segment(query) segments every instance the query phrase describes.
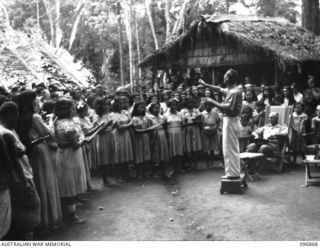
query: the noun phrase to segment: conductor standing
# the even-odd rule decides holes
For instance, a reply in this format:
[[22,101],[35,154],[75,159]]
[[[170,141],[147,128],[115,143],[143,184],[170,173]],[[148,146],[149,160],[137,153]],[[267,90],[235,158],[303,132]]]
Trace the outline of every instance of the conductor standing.
[[223,114],[222,146],[223,150],[224,161],[225,167],[225,176],[222,178],[233,179],[240,179],[240,164],[239,151],[240,153],[238,137],[240,128],[240,121],[239,117],[242,107],[242,93],[237,89],[238,72],[233,69],[229,69],[224,76],[224,82],[227,87],[226,89],[219,87],[207,84],[201,79],[199,79],[199,83],[213,90],[225,95],[225,99],[223,103],[218,102],[213,100],[208,100],[215,106],[220,109]]

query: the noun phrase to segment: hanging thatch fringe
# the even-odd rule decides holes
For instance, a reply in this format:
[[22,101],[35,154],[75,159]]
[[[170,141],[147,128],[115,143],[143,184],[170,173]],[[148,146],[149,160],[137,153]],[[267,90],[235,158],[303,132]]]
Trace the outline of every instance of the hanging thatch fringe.
[[166,67],[175,64],[182,52],[195,47],[201,42],[206,42],[212,46],[216,44],[223,44],[241,51],[246,51],[249,53],[255,52],[278,64],[278,67],[282,69],[307,62],[311,62],[320,63],[320,37],[304,29],[282,19],[276,18],[260,18],[253,16],[226,16],[218,17],[208,16],[203,18],[192,26],[186,33],[169,42],[159,49],[153,54],[146,57],[140,64],[141,67],[152,66],[156,57],[159,65],[166,65]]

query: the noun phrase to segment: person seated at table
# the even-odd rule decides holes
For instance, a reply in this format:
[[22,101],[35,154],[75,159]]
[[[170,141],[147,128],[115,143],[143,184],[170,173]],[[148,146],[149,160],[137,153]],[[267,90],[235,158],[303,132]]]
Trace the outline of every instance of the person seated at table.
[[288,127],[285,125],[281,125],[278,123],[279,119],[279,114],[274,112],[271,112],[269,116],[269,120],[270,124],[267,124],[253,131],[252,134],[257,141],[260,137],[264,140],[265,140],[264,144],[258,144],[259,142],[252,143],[248,145],[247,150],[247,152],[257,152],[262,153],[265,155],[273,155],[273,154],[278,152],[279,149],[278,138],[279,137],[288,135]]

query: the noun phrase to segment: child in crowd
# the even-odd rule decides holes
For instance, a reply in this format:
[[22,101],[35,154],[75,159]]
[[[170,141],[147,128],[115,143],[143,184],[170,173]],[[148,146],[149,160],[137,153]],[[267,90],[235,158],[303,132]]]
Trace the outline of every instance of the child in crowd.
[[243,105],[246,106],[250,106],[254,111],[256,103],[254,100],[254,95],[253,90],[248,90],[246,91],[245,100],[243,101]]
[[153,104],[159,103],[159,101],[157,95],[152,95],[149,97],[149,101],[150,101],[146,108],[147,113],[149,114],[150,113],[149,109],[152,103]]
[[[173,98],[169,100],[169,111],[164,115],[164,119],[167,127],[167,133],[169,148],[169,152],[170,164],[172,168],[178,170],[182,173],[186,172],[182,169],[183,144],[182,125],[182,118],[179,112],[178,113],[179,102],[177,99]],[[171,175],[168,176],[171,177]]]
[[294,109],[294,111],[291,117],[290,129],[289,136],[289,144],[290,149],[293,153],[294,161],[294,163],[297,163],[297,159],[300,155],[301,156],[300,163],[305,150],[305,144],[303,136],[304,133],[305,135],[305,121],[307,121],[308,117],[303,111],[303,107],[304,107],[302,103],[296,103]]
[[111,173],[113,168],[114,160],[114,138],[112,132],[114,128],[112,119],[112,115],[110,114],[110,110],[111,104],[110,100],[105,101],[103,98],[97,98],[94,104],[95,111],[96,113],[93,117],[93,125],[96,125],[102,121],[105,125],[109,124],[109,127],[99,133],[96,139],[96,151],[99,151],[96,153],[97,158],[96,159],[98,166],[102,173],[102,177],[104,185],[107,186],[112,185],[112,182],[110,181]]
[[312,117],[312,122],[311,127],[314,134],[314,139],[313,143],[319,144],[320,142],[320,105],[318,105],[316,109],[316,115],[313,119]]
[[168,103],[170,98],[170,94],[169,90],[164,90],[162,96],[162,102],[160,104],[161,109],[161,113],[164,115],[169,110]]
[[191,97],[187,97],[186,108],[182,109],[180,113],[185,126],[183,131],[184,141],[184,149],[185,157],[188,162],[188,170],[192,170],[196,169],[197,165],[197,156],[202,149],[201,137],[200,132],[200,114],[199,110],[195,108],[195,103]]
[[239,131],[239,138],[240,152],[244,152],[249,144],[250,142],[250,137],[254,127],[254,122],[252,117],[253,111],[251,107],[247,105],[245,105],[242,110],[240,118],[241,127]]
[[265,86],[263,89],[263,92],[261,100],[266,106],[270,106],[272,103],[272,101],[274,97],[273,91],[271,91],[270,87]]
[[133,93],[130,98],[130,105],[128,109],[130,114],[132,114],[132,111],[135,104],[136,103],[140,101],[140,95],[137,93]]
[[254,113],[253,112],[254,126],[255,124],[254,129],[264,126],[265,122],[265,106],[264,102],[260,100],[256,103],[256,107]]
[[182,91],[180,97],[182,102],[185,102],[187,98],[187,92],[186,91]]
[[[87,104],[81,101],[79,101],[76,107],[77,117],[74,117],[75,122],[79,124],[81,128],[81,130],[84,136],[88,134],[91,130],[93,127],[93,125],[88,116],[88,108]],[[81,147],[83,152],[83,157],[85,165],[87,181],[87,184],[89,191],[92,187],[90,181],[91,177],[90,175],[90,171],[93,167],[92,161],[91,158],[91,151],[88,142]]]
[[213,166],[213,161],[215,153],[219,148],[218,145],[218,129],[220,124],[220,120],[219,116],[217,112],[213,107],[212,103],[208,101],[205,101],[204,104],[205,111],[201,112],[202,130],[202,142],[203,152],[205,153],[206,157],[206,162],[207,168],[209,168]]
[[284,86],[282,92],[283,100],[283,104],[281,105],[286,106],[290,106],[294,104],[295,102],[293,94],[291,88],[288,86]]
[[113,112],[111,116],[114,123],[115,127],[112,132],[114,139],[114,156],[113,154],[114,161],[114,165],[117,170],[118,182],[126,182],[129,178],[129,173],[128,169],[129,163],[133,161],[133,149],[132,142],[130,134],[130,130],[132,125],[131,117],[127,109],[126,96],[116,97],[113,106]]
[[160,115],[160,104],[156,103],[155,104],[151,104],[150,109],[150,114],[149,118],[151,121],[152,126],[156,126],[152,134],[151,139],[151,157],[154,167],[154,171],[153,176],[154,178],[158,178],[157,172],[158,168],[161,172],[164,172],[166,168],[165,167],[167,164],[169,160],[169,156],[168,143],[166,133],[164,127],[164,120],[163,116]]
[[280,106],[284,104],[284,100],[283,96],[279,94],[280,95],[276,95],[272,100],[271,105],[274,106]]
[[237,87],[240,92],[241,92],[242,96],[242,100],[246,99],[245,98],[245,89],[243,85],[241,84],[240,83]]
[[149,179],[151,176],[146,174],[149,167],[148,167],[151,160],[151,153],[149,131],[148,127],[151,127],[151,122],[146,114],[146,107],[145,102],[142,101],[135,104],[132,114],[132,121],[135,133],[133,142],[134,144],[134,154],[135,162],[137,170],[138,179],[142,179],[144,177]]

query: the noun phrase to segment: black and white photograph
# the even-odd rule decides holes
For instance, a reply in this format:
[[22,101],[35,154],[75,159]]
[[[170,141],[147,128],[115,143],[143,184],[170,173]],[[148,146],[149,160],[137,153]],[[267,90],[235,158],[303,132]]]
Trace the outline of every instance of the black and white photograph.
[[293,247],[318,247],[320,238],[320,0],[0,0],[0,246],[81,247],[86,246],[83,241],[91,241],[91,247],[111,245],[112,241],[125,241],[123,246],[158,245],[165,246],[204,245],[208,247],[236,245],[246,247],[289,244]]

